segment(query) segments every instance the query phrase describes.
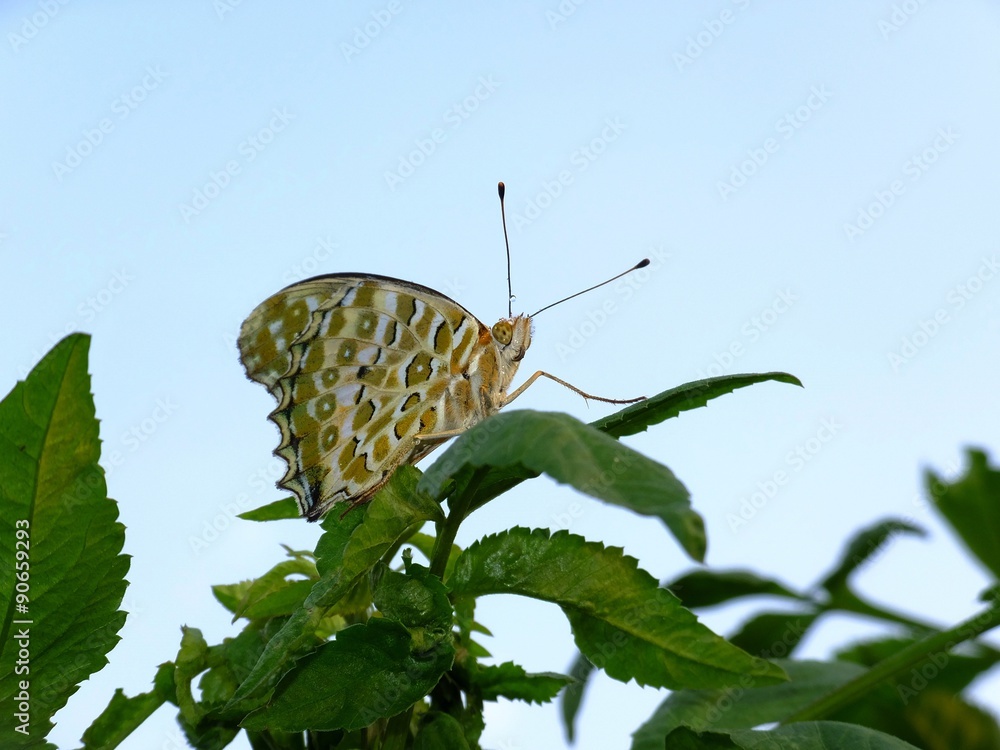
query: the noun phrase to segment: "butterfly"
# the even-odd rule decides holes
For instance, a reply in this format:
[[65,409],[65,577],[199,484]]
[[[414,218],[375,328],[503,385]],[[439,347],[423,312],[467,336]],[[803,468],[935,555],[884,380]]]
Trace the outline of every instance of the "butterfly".
[[464,432],[509,404],[539,377],[550,378],[588,398],[615,403],[631,403],[592,396],[546,372],[537,371],[512,393],[507,392],[531,342],[532,315],[512,315],[488,327],[460,304],[437,291],[415,283],[373,274],[348,273],[317,276],[288,286],[259,304],[242,324],[238,344],[247,377],[266,386],[279,403],[268,417],[279,427],[281,438],[275,453],[289,466],[277,485],[295,494],[302,515],[315,522],[337,503],[348,503],[350,508],[369,501],[398,465],[416,463],[446,440]]

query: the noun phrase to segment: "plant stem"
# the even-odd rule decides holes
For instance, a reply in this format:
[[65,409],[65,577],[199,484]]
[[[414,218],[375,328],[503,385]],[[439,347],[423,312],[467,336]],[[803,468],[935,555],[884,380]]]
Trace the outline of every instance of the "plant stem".
[[409,739],[410,733],[410,725],[414,707],[413,705],[395,716],[391,717],[388,721],[385,734],[381,743],[380,750],[404,750]]
[[880,662],[863,674],[783,720],[782,724],[803,721],[817,720],[826,717],[855,702],[883,682],[908,670],[934,653],[949,651],[955,646],[1000,625],[1000,605],[995,604],[988,609],[948,630],[937,633],[910,645]]
[[824,607],[825,611],[834,612],[838,611],[852,613],[902,625],[912,630],[920,630],[930,633],[938,631],[940,627],[927,623],[923,623],[906,616],[871,603],[861,598],[852,591],[846,589],[836,595],[829,604]]
[[432,554],[430,573],[439,577],[443,578],[452,547],[459,527],[464,520],[468,513],[470,500],[479,484],[486,470],[479,468],[462,491],[451,496],[448,501],[449,507],[449,513],[442,528],[439,530]]

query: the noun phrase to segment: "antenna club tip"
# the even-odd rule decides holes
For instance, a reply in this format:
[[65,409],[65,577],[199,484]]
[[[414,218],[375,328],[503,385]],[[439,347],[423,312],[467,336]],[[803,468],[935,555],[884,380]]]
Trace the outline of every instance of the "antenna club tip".
[[503,199],[504,197],[505,191],[505,187],[504,183],[501,181],[499,182],[498,183],[498,193],[500,198]]
[[650,264],[650,260],[647,258],[645,258],[636,265],[633,269],[634,270],[640,269],[645,267]]

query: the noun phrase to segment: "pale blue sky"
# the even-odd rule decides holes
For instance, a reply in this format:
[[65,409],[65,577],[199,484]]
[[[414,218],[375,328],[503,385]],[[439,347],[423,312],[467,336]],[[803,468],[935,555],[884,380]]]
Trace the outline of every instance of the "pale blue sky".
[[[261,574],[283,555],[279,543],[311,549],[320,530],[301,521],[262,525],[232,520],[231,515],[279,498],[270,395],[243,377],[233,342],[240,323],[261,299],[294,280],[319,273],[358,271],[396,276],[442,290],[490,324],[506,311],[506,277],[495,183],[506,181],[516,310],[529,312],[651,256],[649,273],[543,313],[523,367],[548,370],[589,391],[614,396],[647,395],[708,374],[784,369],[802,378],[805,390],[770,383],[743,391],[631,439],[629,444],[672,467],[708,523],[710,565],[750,567],[805,587],[826,570],[855,529],[888,514],[906,516],[931,530],[928,541],[901,540],[858,578],[867,595],[922,618],[949,624],[973,613],[985,581],[918,498],[922,466],[953,474],[965,443],[1000,450],[995,384],[1000,342],[999,214],[1000,12],[994,2],[860,2],[772,4],[754,2],[453,4],[444,9],[400,0],[386,3],[73,3],[5,2],[0,10],[3,175],[0,187],[1,390],[5,393],[66,330],[93,333],[91,369],[112,494],[120,504],[132,566],[125,606],[131,613],[109,667],[85,685],[59,717],[53,740],[69,748],[119,685],[131,694],[146,690],[157,664],[175,656],[181,623],[201,627],[211,643],[236,632],[208,587]],[[560,527],[623,547],[657,578],[672,579],[689,564],[656,521],[631,517],[540,479],[473,515],[459,543],[513,525]],[[515,658],[531,671],[566,670],[575,649],[558,609],[526,599],[484,599],[478,614],[496,635],[487,645],[499,660]],[[623,747],[664,693],[597,678],[581,717],[579,748]],[[522,750],[562,746],[556,708],[503,703],[489,711],[486,746]],[[546,381],[519,398],[517,407],[564,410],[587,420],[608,412]],[[805,653],[820,656],[852,635],[884,632],[846,618],[818,630]],[[178,732],[165,708],[126,747],[168,747]],[[744,499],[782,471],[787,481],[743,526],[730,523]],[[747,611],[743,608],[706,616],[709,625],[729,631]],[[1000,678],[977,685],[977,696],[997,711]]]

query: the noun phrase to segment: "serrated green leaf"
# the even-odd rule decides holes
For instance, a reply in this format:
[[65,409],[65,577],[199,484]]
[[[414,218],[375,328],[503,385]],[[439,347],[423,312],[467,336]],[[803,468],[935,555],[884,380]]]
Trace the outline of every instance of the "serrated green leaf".
[[663,687],[715,687],[732,684],[744,675],[757,675],[759,680],[774,682],[785,679],[779,668],[745,653],[710,631],[667,590],[618,548],[609,548],[565,532],[517,528],[479,540],[463,552],[448,583],[454,599],[500,593],[519,594],[559,604],[569,618],[578,647],[594,663],[616,679]]
[[925,474],[927,489],[937,509],[952,527],[969,550],[992,574],[996,579],[1000,579],[1000,470],[990,466],[988,456],[984,451],[970,448],[967,452],[968,467],[964,475],[954,482],[947,482],[929,470]]
[[154,682],[154,690],[131,697],[126,697],[121,689],[116,690],[109,704],[84,733],[81,740],[83,744],[81,750],[111,750],[116,747],[143,722],[148,718],[165,702],[173,699],[173,665],[168,663],[160,666]]
[[560,713],[568,743],[572,744],[575,739],[575,720],[582,706],[583,700],[594,666],[583,654],[578,654],[568,674],[575,680],[562,693],[560,704]]
[[926,536],[925,530],[918,526],[899,519],[888,518],[877,522],[855,534],[842,553],[841,558],[834,570],[823,579],[819,585],[830,593],[844,587],[850,575],[865,563],[880,553],[897,534],[909,534],[922,537]]
[[614,414],[592,422],[592,426],[616,438],[639,433],[654,425],[676,416],[685,411],[707,405],[708,401],[747,386],[762,382],[773,381],[802,386],[798,378],[781,371],[759,374],[740,374],[728,375],[691,382],[660,393],[650,398],[627,407]]
[[260,522],[298,518],[302,517],[296,499],[292,497],[286,497],[255,509],[241,513],[237,517],[246,520]]
[[843,750],[847,748],[863,748],[867,750],[920,750],[912,745],[892,736],[866,728],[838,722],[823,721],[797,723],[766,731],[740,730],[729,732],[700,732],[684,727],[674,730],[660,747],[670,750],[680,750],[736,748],[740,750]]
[[484,700],[495,701],[502,697],[509,699],[541,704],[552,700],[565,687],[575,682],[571,676],[554,673],[528,673],[520,666],[512,662],[505,662],[499,665],[481,665],[472,673],[471,678]]
[[421,727],[414,741],[413,750],[471,750],[460,723],[453,717],[447,714],[435,713]]
[[365,508],[351,511],[343,519],[330,512],[323,523],[325,532],[317,547],[317,567],[322,577],[313,587],[303,606],[294,612],[268,644],[256,665],[226,707],[228,712],[247,712],[261,706],[283,675],[288,672],[299,658],[313,650],[320,644],[317,634],[326,613],[351,591],[362,576],[366,575],[396,543],[428,520],[443,520],[443,515],[439,506],[417,491],[418,469],[404,465],[397,470],[389,481]]
[[735,686],[719,690],[679,690],[671,693],[644,724],[633,735],[632,750],[658,750],[663,747],[663,738],[676,728],[684,726],[698,730],[711,730],[749,728],[781,720],[865,672],[864,668],[845,662],[778,661],[789,677],[789,682],[773,685],[759,685],[751,678]]
[[[107,664],[106,655],[116,643],[126,615],[119,608],[127,583],[124,578],[129,566],[129,556],[121,554],[125,529],[119,521],[117,504],[108,498],[104,472],[99,465],[100,445],[88,370],[89,335],[71,334],[58,343],[0,404],[0,624],[0,701],[6,716],[0,729],[0,747],[53,747],[43,740],[52,727],[51,716],[63,706],[81,682]],[[16,695],[30,694],[29,710],[21,713]]]
[[569,485],[600,500],[629,509],[640,514],[660,518],[691,557],[699,561],[704,557],[706,541],[703,520],[690,506],[689,492],[668,468],[644,456],[605,434],[565,414],[523,410],[497,414],[459,436],[423,476],[419,486],[431,496],[440,497],[449,481],[458,474],[487,467],[520,467],[535,474],[544,473],[561,483]]
[[[711,399],[750,384],[771,380],[801,385],[797,379],[784,373],[768,373],[764,374],[735,375],[709,379],[688,384],[664,392],[609,416],[592,422],[592,426],[616,438],[643,431],[646,427],[677,415],[686,410],[704,406]],[[523,481],[538,476],[538,473],[518,465],[490,469],[477,479],[476,489],[470,498],[469,509],[474,510],[507,491]],[[456,487],[471,477],[472,469],[456,472]]]
[[759,576],[751,571],[739,570],[730,570],[722,571],[703,569],[696,569],[677,578],[666,586],[689,608],[705,607],[748,596],[767,595],[802,600],[802,596],[792,591],[779,582]]
[[252,730],[276,730],[293,732],[309,730],[357,729],[368,725],[379,719],[396,715],[427,694],[453,662],[454,650],[448,640],[441,642],[429,651],[412,651],[413,642],[407,630],[398,623],[376,618],[365,624],[355,625],[340,631],[335,639],[304,658],[281,681],[267,705],[249,715],[241,725]]

